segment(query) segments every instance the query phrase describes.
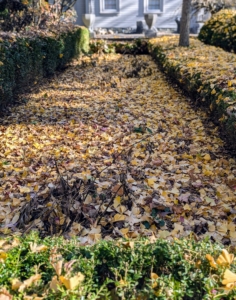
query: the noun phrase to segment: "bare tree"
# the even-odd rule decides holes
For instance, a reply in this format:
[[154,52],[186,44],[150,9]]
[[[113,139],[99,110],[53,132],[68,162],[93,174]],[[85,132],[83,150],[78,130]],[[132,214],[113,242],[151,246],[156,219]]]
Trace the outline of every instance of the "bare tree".
[[182,9],[182,13],[180,25],[180,31],[179,46],[189,47],[189,36],[190,22],[191,4],[191,0],[183,0]]

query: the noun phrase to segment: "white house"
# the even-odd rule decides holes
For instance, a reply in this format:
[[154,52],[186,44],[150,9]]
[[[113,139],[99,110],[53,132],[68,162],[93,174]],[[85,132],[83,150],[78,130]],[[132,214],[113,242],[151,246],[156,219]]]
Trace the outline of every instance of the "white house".
[[167,29],[176,30],[177,26],[175,19],[180,16],[181,12],[182,0],[77,0],[75,7],[78,16],[77,20],[77,24],[83,25],[83,14],[93,14],[95,17],[94,28],[131,28],[135,29],[138,21],[144,21],[144,13],[153,13],[158,15],[156,23],[154,26],[159,29]]

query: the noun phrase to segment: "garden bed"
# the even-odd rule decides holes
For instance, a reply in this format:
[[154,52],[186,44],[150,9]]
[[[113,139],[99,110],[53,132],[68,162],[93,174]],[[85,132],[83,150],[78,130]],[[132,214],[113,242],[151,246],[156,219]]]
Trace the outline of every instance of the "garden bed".
[[[147,54],[147,44],[137,41],[135,45],[124,45],[106,46],[96,43],[97,54],[84,57],[76,61],[56,78],[47,82],[31,94],[17,107],[11,107],[8,116],[1,120],[0,174],[1,190],[1,235],[24,235],[24,238],[10,238],[0,241],[0,277],[1,297],[5,299],[123,299],[235,299],[236,268],[233,255],[235,247],[230,245],[227,253],[220,244],[228,245],[236,242],[235,217],[235,186],[236,162],[224,149],[215,127],[205,112],[193,110],[188,99],[177,89],[172,87],[149,56],[136,54]],[[228,105],[229,100],[222,98],[234,93],[235,82],[230,70],[234,68],[233,55],[221,53],[216,56],[215,48],[206,46],[195,40],[191,40],[191,49],[177,47],[177,39],[170,37],[153,40],[149,50],[165,72],[211,113],[224,130],[228,130],[228,106],[222,110],[216,106],[222,101]],[[41,240],[34,232],[28,235],[29,231],[38,231],[41,236],[62,235],[69,239],[47,237]],[[210,62],[205,60],[204,51],[215,58]],[[106,54],[119,48],[119,52],[130,55]],[[213,97],[219,97],[219,103]]]

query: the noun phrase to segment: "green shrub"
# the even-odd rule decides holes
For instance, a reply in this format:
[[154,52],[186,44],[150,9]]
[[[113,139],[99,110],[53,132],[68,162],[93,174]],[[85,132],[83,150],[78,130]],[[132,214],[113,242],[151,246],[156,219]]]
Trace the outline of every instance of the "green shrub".
[[201,30],[199,34],[199,39],[203,42],[212,45],[220,47],[228,51],[232,51],[236,52],[236,11],[232,10],[222,10],[217,13],[208,21],[204,25]]
[[4,39],[0,39],[0,107],[2,108],[8,105],[13,100],[15,95],[25,88],[28,87],[39,80],[44,76],[50,76],[57,70],[61,69],[73,58],[80,53],[88,51],[89,37],[88,30],[82,27],[75,27],[72,31],[64,32],[58,35],[53,34],[34,37],[21,37]]
[[183,48],[178,46],[178,37],[162,37],[164,38],[152,39],[150,46],[150,52],[161,68],[165,73],[178,83],[181,88],[188,93],[195,102],[207,111],[219,126],[223,138],[228,142],[228,146],[232,149],[236,149],[236,116],[235,112],[236,94],[236,85],[235,74],[236,62],[235,55],[215,47],[206,45],[195,39],[191,39],[191,44],[189,48]]
[[[236,271],[236,265],[232,256],[225,249],[222,253],[221,247],[207,240],[198,242],[191,238],[171,241],[152,238],[148,239],[140,239],[132,241],[125,240],[115,241],[102,241],[92,246],[80,246],[77,240],[65,240],[61,238],[48,238],[41,240],[34,232],[28,236],[19,240],[0,241],[0,289],[5,288],[16,299],[32,299],[27,297],[44,296],[44,299],[161,299],[197,299],[235,299],[236,291],[233,286],[227,290],[226,284],[221,282],[226,276],[226,269],[230,269],[232,273]],[[53,278],[59,283],[59,289],[52,288],[51,282]],[[37,274],[38,279],[28,285],[26,280],[31,279]],[[75,282],[75,287],[64,282],[65,278],[71,283]]]

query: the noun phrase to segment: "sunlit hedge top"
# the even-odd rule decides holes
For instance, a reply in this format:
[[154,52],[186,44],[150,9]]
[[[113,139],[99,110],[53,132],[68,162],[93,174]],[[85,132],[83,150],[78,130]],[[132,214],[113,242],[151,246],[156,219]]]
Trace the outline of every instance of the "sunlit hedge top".
[[208,21],[204,25],[201,30],[199,34],[199,38],[202,42],[213,45],[221,47],[228,51],[232,51],[236,52],[236,10],[222,10],[217,13]]

